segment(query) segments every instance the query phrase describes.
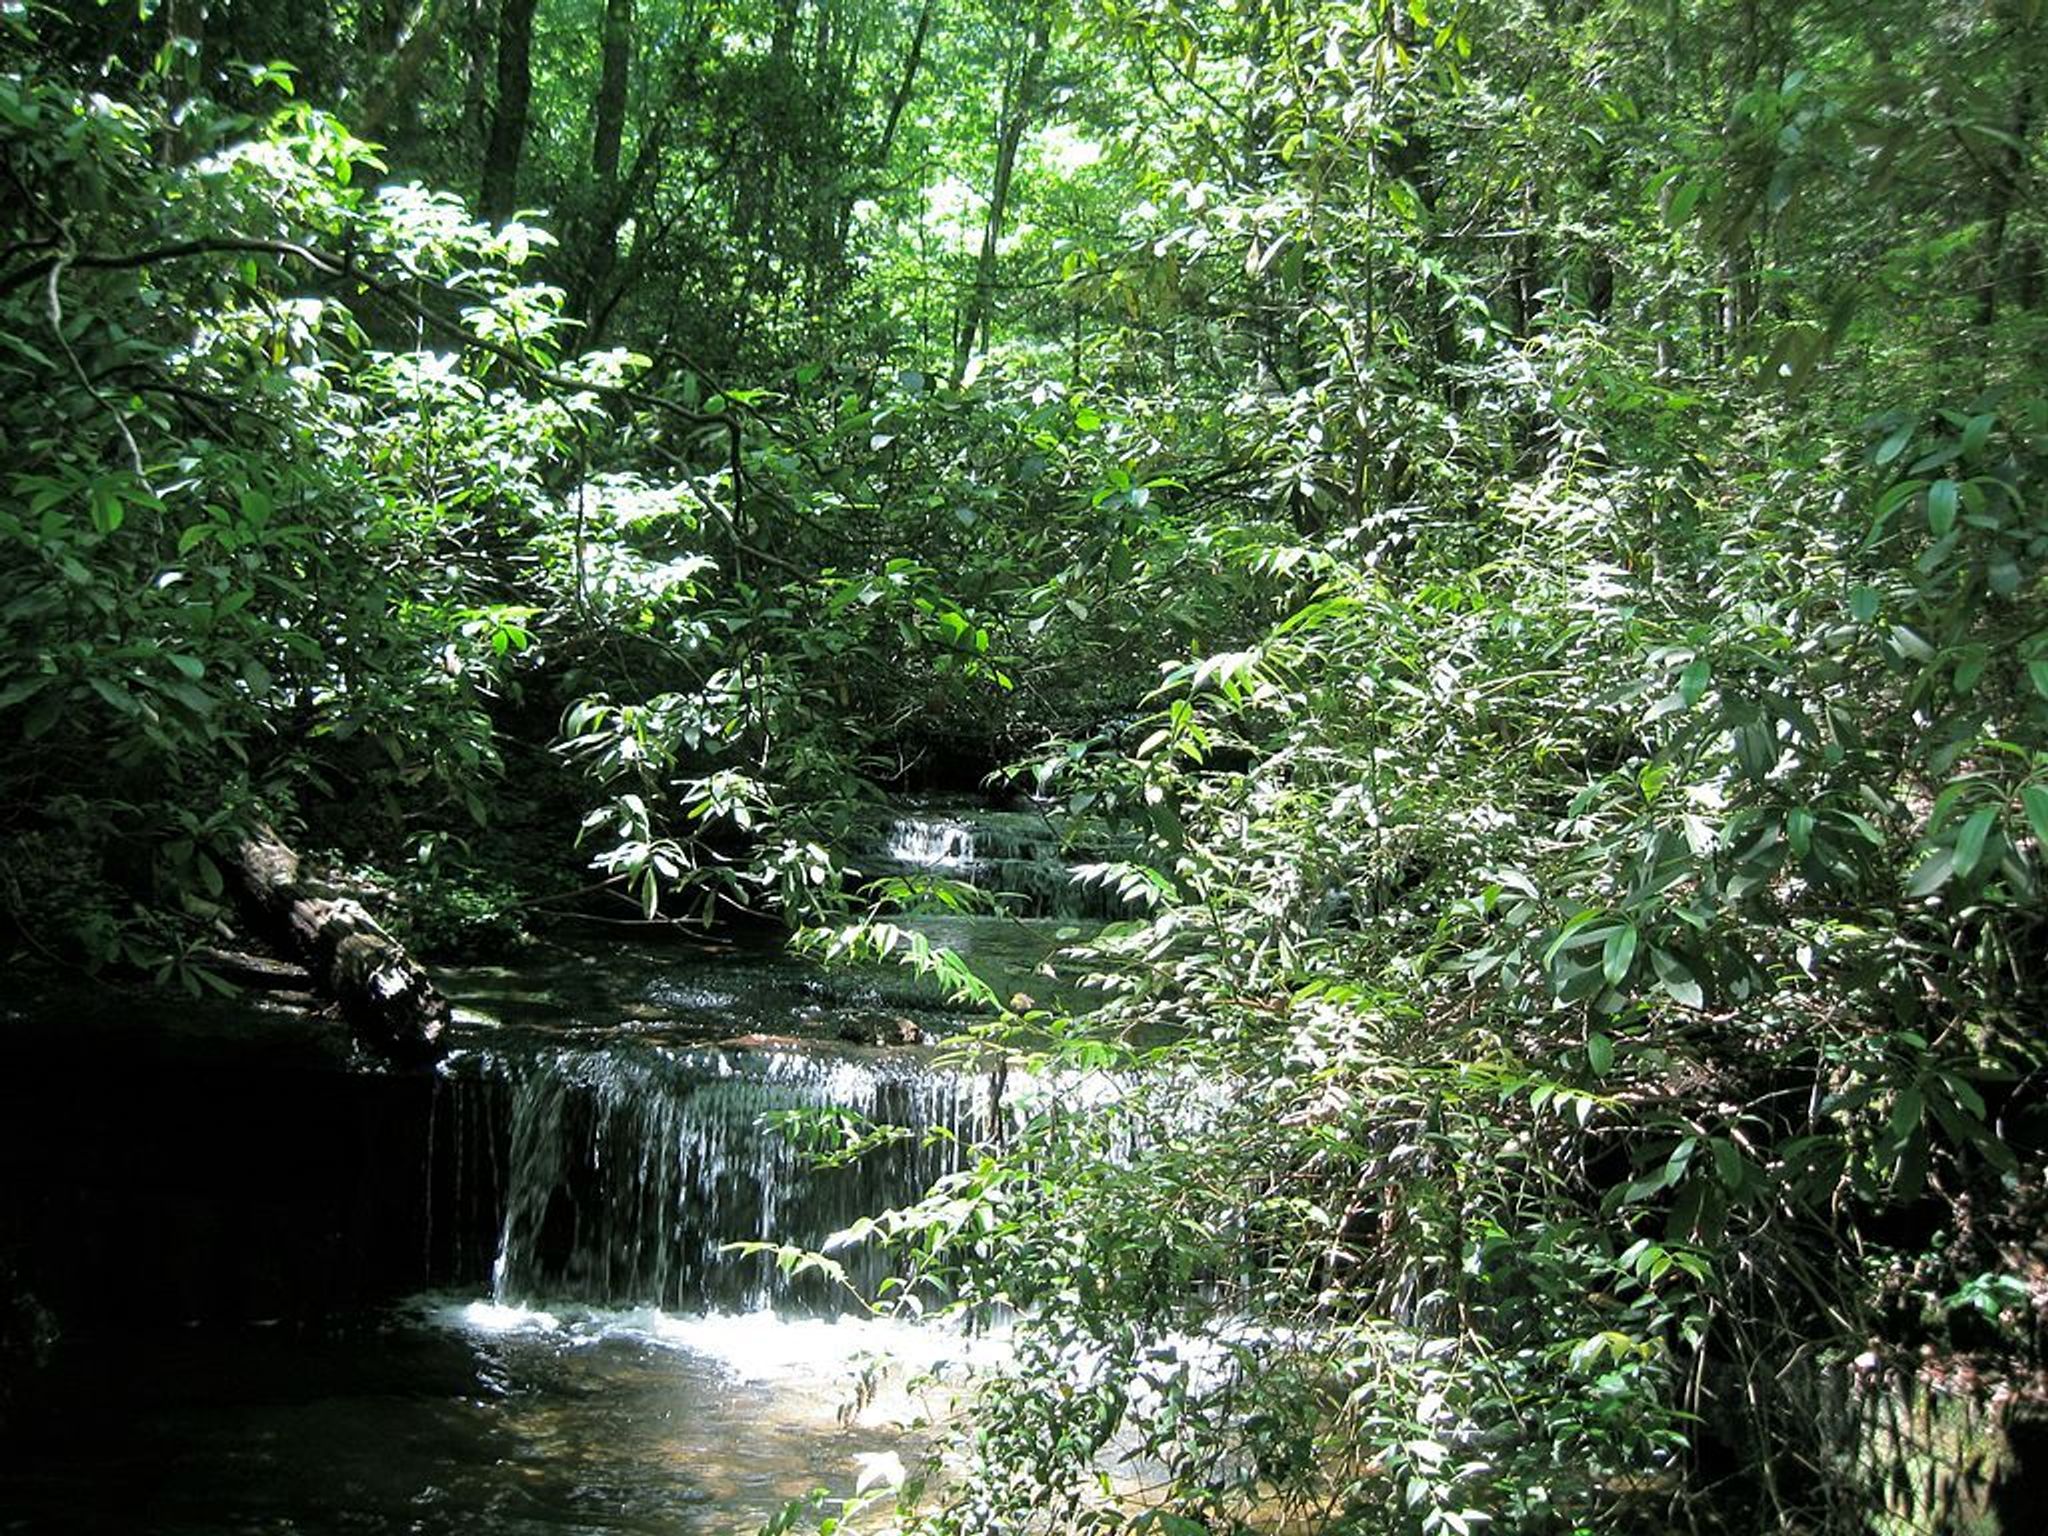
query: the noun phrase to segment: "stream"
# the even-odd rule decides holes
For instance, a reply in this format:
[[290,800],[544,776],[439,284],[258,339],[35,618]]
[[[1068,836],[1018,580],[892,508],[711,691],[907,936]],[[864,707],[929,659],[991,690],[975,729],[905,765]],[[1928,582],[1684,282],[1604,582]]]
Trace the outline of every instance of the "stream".
[[[940,1036],[962,1021],[928,987],[896,971],[826,971],[767,946],[596,941],[546,945],[517,963],[438,972],[457,1010],[450,1055],[437,1074],[407,1077],[363,1070],[331,1024],[246,1003],[140,1002],[103,993],[0,1003],[15,1065],[0,1093],[0,1253],[55,1322],[46,1362],[17,1393],[0,1450],[0,1532],[677,1532],[748,1531],[815,1489],[841,1495],[905,1462],[996,1340],[865,1316],[843,1288],[725,1245],[760,1239],[811,1249],[858,1216],[913,1198],[958,1155],[933,1129],[971,1138],[989,1124],[991,1084],[933,1068],[929,1047],[848,1045],[842,1034]],[[896,866],[991,882],[1032,866],[1022,909],[1059,908],[1051,857],[1006,826],[995,854],[977,850],[971,816],[899,820],[888,841]],[[1054,986],[1041,962],[1077,929],[1068,914],[921,919],[1010,991]],[[818,1170],[765,1122],[778,1111],[845,1108],[913,1134],[848,1168]],[[883,1277],[878,1256],[862,1247],[838,1255],[866,1292]]]

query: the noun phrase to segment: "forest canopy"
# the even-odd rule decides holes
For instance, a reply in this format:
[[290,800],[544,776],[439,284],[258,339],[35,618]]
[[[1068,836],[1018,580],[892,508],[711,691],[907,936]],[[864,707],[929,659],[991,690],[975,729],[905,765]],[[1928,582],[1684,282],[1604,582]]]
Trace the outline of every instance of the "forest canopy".
[[[963,1432],[976,1475],[905,1492],[903,1518],[960,1533],[1070,1524],[1381,1531],[1862,1530],[1912,1482],[1922,1517],[1953,1515],[1948,1455],[1874,1428],[1871,1404],[1912,1397],[2037,1413],[2044,1307],[2041,976],[2048,827],[2048,215],[2041,180],[2048,21],[2038,0],[1196,0],[422,0],[37,3],[0,3],[0,903],[16,953],[205,992],[236,841],[273,825],[396,887],[422,946],[473,946],[540,921],[566,890],[648,920],[782,922],[828,951],[914,949],[895,917],[973,894],[867,878],[860,839],[890,791],[988,783],[1041,800],[1127,918],[1084,949],[1104,1001],[1081,1017],[992,994],[972,1047],[1039,1070],[1113,1070],[1127,1089],[1085,1115],[1043,1112],[919,1202],[862,1228],[903,1260],[893,1307],[1018,1312],[1019,1356]],[[1140,1510],[1101,1498],[1097,1459],[1134,1435],[1162,1476]],[[1215,1369],[1160,1365],[1161,1333],[1208,1329]]]

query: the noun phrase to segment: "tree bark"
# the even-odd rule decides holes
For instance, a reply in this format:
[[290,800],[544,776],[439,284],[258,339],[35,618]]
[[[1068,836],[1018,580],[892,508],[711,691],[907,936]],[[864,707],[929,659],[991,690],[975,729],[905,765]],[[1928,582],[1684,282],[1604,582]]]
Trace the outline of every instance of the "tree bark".
[[627,195],[621,184],[622,142],[631,77],[634,23],[634,0],[607,0],[602,41],[602,67],[594,101],[590,201],[581,225],[583,256],[571,308],[595,329],[596,314],[616,264],[618,233],[627,211]]
[[634,23],[634,0],[607,0],[602,41],[602,69],[595,103],[592,161],[593,175],[600,186],[610,190],[618,179],[630,76]]
[[918,17],[901,76],[890,100],[882,133],[871,158],[871,163],[886,173],[893,154],[895,140],[903,114],[913,96],[933,16],[935,0],[925,0]]
[[439,43],[453,9],[453,0],[420,0],[395,39],[391,65],[367,96],[360,119],[354,125],[355,131],[367,139],[380,140],[402,115],[410,112],[415,105],[424,68]]
[[976,278],[956,340],[953,374],[956,383],[964,379],[978,342],[985,351],[991,326],[998,244],[1005,224],[1016,159],[1024,132],[1037,109],[1040,86],[1050,46],[1050,28],[1043,16],[1034,20],[1024,60],[1005,92],[999,117],[997,153],[982,246],[978,257]]
[[532,84],[531,57],[533,22],[538,0],[503,0],[500,12],[497,45],[497,95],[486,146],[480,186],[479,207],[486,220],[494,224],[508,220],[517,206],[519,165],[527,133]]
[[2019,203],[2027,165],[2027,146],[2032,133],[2034,109],[2034,81],[2029,77],[2020,85],[2014,106],[2010,137],[1999,158],[1987,192],[1986,220],[1987,230],[1983,272],[1979,287],[1976,321],[1979,326],[1989,326],[1996,320],[2000,290],[2007,263],[2007,237],[2011,214]]
[[420,966],[354,900],[324,896],[299,884],[297,855],[265,828],[244,841],[231,864],[245,907],[260,936],[304,964],[319,989],[334,999],[358,1040],[374,1053],[403,1066],[425,1065],[439,1059],[445,1050],[442,1038],[449,1016],[449,1005]]

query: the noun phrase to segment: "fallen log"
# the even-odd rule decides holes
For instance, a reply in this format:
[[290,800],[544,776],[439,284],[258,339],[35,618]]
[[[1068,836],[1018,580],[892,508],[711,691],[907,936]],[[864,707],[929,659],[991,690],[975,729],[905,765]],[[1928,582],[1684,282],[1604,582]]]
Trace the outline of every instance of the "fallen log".
[[300,884],[298,855],[265,828],[241,843],[231,869],[251,921],[263,939],[302,963],[365,1047],[399,1064],[418,1065],[438,1060],[446,1049],[441,1039],[449,1017],[449,1006],[425,972],[357,901],[308,889]]
[[229,984],[247,991],[270,993],[293,993],[309,991],[313,984],[310,973],[303,967],[294,963],[236,950],[205,946],[191,951],[188,957]]

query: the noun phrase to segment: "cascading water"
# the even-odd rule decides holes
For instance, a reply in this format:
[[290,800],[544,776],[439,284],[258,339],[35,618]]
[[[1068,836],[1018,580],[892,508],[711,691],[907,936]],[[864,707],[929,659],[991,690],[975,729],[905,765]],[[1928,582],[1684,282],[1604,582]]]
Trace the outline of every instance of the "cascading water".
[[910,809],[890,823],[881,842],[881,872],[902,877],[930,876],[959,881],[994,894],[1000,906],[1020,915],[1106,919],[1126,915],[1125,904],[1113,892],[1076,881],[1057,834],[1042,813],[1031,810],[1001,810],[936,801]]
[[[762,946],[639,942],[537,947],[511,963],[442,973],[456,1011],[453,1057],[431,1080],[359,1071],[316,1019],[294,1026],[229,1002],[177,1011],[197,1035],[175,1055],[166,1028],[154,1054],[63,1029],[64,1070],[19,1074],[0,1145],[16,1149],[54,1223],[99,1208],[108,1246],[80,1250],[121,1280],[103,1291],[108,1328],[65,1335],[46,1385],[0,1437],[0,1508],[25,1530],[329,1530],[535,1536],[699,1536],[707,1529],[749,1529],[815,1487],[851,1493],[877,1457],[915,1461],[955,1387],[1003,1350],[1002,1336],[855,1314],[851,1292],[725,1245],[757,1239],[812,1250],[859,1217],[915,1198],[991,1129],[992,1081],[938,1068],[920,1047],[852,1047],[837,1037],[851,1025],[902,1023],[939,1035],[960,1022],[941,996],[891,972],[824,970]],[[1053,996],[1052,953],[1073,928],[994,915],[916,919],[1011,992]],[[844,1110],[907,1133],[843,1168],[819,1168],[766,1120],[783,1110]],[[1001,1112],[1027,1113],[1036,1092],[1073,1108],[1084,1090],[1009,1075]],[[874,1295],[888,1256],[861,1245],[834,1252],[857,1290]],[[57,1082],[90,1083],[89,1096],[51,1095]]]
[[[595,1048],[544,1047],[524,1053],[482,1049],[457,1058],[449,1068],[458,1111],[449,1117],[451,1145],[475,1170],[470,1191],[458,1194],[456,1210],[497,1210],[490,1283],[496,1302],[652,1306],[673,1312],[776,1310],[828,1316],[853,1306],[853,1295],[816,1273],[791,1277],[764,1254],[731,1253],[726,1245],[759,1240],[813,1251],[859,1217],[914,1198],[954,1165],[957,1144],[979,1135],[991,1109],[988,1080],[935,1071],[917,1053],[851,1053],[826,1047],[686,1047],[629,1042]],[[816,1168],[793,1136],[778,1134],[768,1122],[781,1111],[841,1110],[907,1133],[845,1167]],[[869,1296],[883,1277],[883,1257],[864,1244],[837,1255],[855,1289]],[[476,1147],[481,1120],[492,1145]]]
[[891,823],[886,840],[886,851],[891,859],[909,867],[939,870],[972,869],[977,863],[976,839],[973,826],[962,820],[905,817]]
[[[65,1336],[47,1386],[9,1427],[34,1431],[0,1450],[0,1507],[28,1530],[349,1530],[694,1536],[709,1528],[750,1528],[814,1487],[850,1493],[874,1457],[916,1456],[959,1374],[1003,1344],[943,1326],[856,1316],[853,1292],[726,1245],[759,1240],[813,1250],[859,1217],[914,1199],[991,1129],[992,1081],[935,1067],[925,1049],[848,1046],[841,1035],[943,1034],[961,1022],[940,991],[897,972],[825,970],[769,948],[726,942],[551,945],[441,977],[456,1007],[452,1058],[431,1080],[359,1071],[317,1019],[290,1025],[231,1002],[178,1011],[179,1021],[220,1020],[177,1048],[167,1028],[152,1052],[88,1041],[62,1071],[18,1074],[13,1136],[54,1223],[99,1208],[107,1245],[80,1249],[78,1270],[122,1275],[102,1293],[119,1326]],[[1054,998],[1067,924],[954,915],[914,919],[1011,994]],[[936,874],[1009,858],[1065,883],[1042,822],[1005,834],[968,815],[901,850]],[[820,1168],[767,1120],[789,1110],[845,1111],[906,1133],[845,1167]],[[834,1252],[857,1291],[874,1295],[889,1257],[863,1244]],[[1030,1086],[1011,1075],[1002,1108],[1020,1113]],[[50,1082],[91,1083],[83,1101],[48,1095]],[[135,1295],[172,1326],[133,1326]]]

